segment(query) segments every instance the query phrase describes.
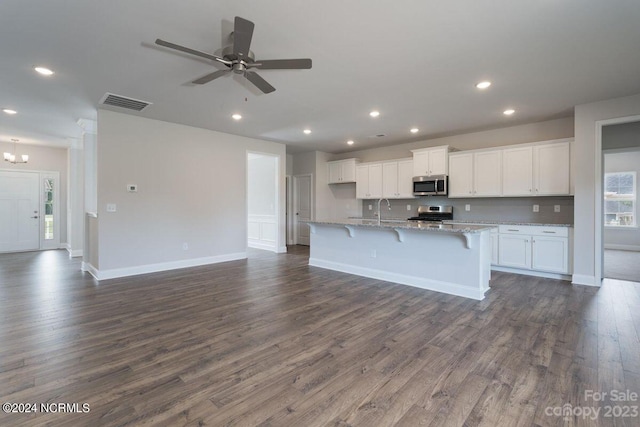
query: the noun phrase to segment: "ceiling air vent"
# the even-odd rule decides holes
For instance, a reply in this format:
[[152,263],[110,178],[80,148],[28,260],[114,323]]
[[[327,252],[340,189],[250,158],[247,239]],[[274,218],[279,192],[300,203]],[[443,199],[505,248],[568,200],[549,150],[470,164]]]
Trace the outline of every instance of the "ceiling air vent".
[[104,105],[108,105],[127,109],[136,111],[140,111],[144,110],[148,106],[152,104],[152,103],[144,101],[109,93],[106,93],[100,101],[99,104]]

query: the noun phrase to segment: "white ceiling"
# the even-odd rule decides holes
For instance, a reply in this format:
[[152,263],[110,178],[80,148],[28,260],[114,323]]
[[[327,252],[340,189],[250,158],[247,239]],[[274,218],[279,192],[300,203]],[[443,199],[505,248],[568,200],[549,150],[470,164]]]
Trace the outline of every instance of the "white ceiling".
[[[98,101],[108,92],[153,102],[140,116],[257,138],[287,143],[289,153],[317,150],[339,152],[572,115],[574,105],[632,94],[640,93],[640,0],[457,0],[451,1],[417,0],[388,1],[300,0],[193,0],[186,2],[171,0],[8,0],[0,2],[0,107],[18,110],[14,117],[0,112],[0,142],[16,138],[26,143],[65,146],[80,135],[79,118],[95,119]],[[312,57],[312,70],[264,70],[259,73],[277,89],[266,96],[232,74],[199,87],[188,82],[220,68],[213,63],[153,45],[156,37],[211,53],[225,44],[235,15],[254,21],[255,29],[251,48],[259,59]],[[34,65],[47,65],[57,73],[44,79],[31,70]],[[486,78],[494,84],[482,93],[473,85]],[[518,111],[511,118],[501,114],[508,106]],[[382,114],[374,120],[367,113],[377,108]],[[229,117],[239,111],[244,117],[238,123]],[[417,136],[408,132],[413,125],[421,129]],[[314,132],[308,136],[301,132],[306,126]],[[357,141],[351,148],[345,144],[348,138]],[[384,138],[369,137],[383,132]]]

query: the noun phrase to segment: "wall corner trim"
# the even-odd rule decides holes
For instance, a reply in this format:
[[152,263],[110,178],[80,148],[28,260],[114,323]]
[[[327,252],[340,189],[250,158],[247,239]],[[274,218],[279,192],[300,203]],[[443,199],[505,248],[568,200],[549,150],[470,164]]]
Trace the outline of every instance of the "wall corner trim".
[[247,252],[232,253],[214,256],[174,261],[164,263],[150,264],[131,267],[103,270],[97,270],[90,265],[88,271],[98,280],[104,280],[132,276],[143,274],[186,268],[212,264],[243,259],[247,259]]
[[579,285],[584,285],[589,286],[600,287],[601,285],[600,280],[597,280],[595,276],[583,275],[578,274],[574,274],[572,277],[572,284]]

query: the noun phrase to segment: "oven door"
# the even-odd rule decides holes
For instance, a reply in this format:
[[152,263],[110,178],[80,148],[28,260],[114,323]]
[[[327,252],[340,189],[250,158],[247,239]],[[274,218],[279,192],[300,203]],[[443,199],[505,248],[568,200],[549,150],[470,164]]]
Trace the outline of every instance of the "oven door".
[[447,195],[447,176],[441,176],[434,176],[424,177],[422,176],[413,178],[413,193],[415,196],[436,195]]

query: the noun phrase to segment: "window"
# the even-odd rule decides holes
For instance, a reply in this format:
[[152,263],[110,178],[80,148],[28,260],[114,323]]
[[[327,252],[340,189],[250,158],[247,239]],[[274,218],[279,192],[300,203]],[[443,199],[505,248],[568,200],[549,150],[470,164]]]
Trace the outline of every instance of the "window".
[[636,172],[620,172],[618,173],[609,173],[605,174],[604,187],[605,221],[605,226],[621,226],[623,227],[636,225],[635,211],[636,193]]

